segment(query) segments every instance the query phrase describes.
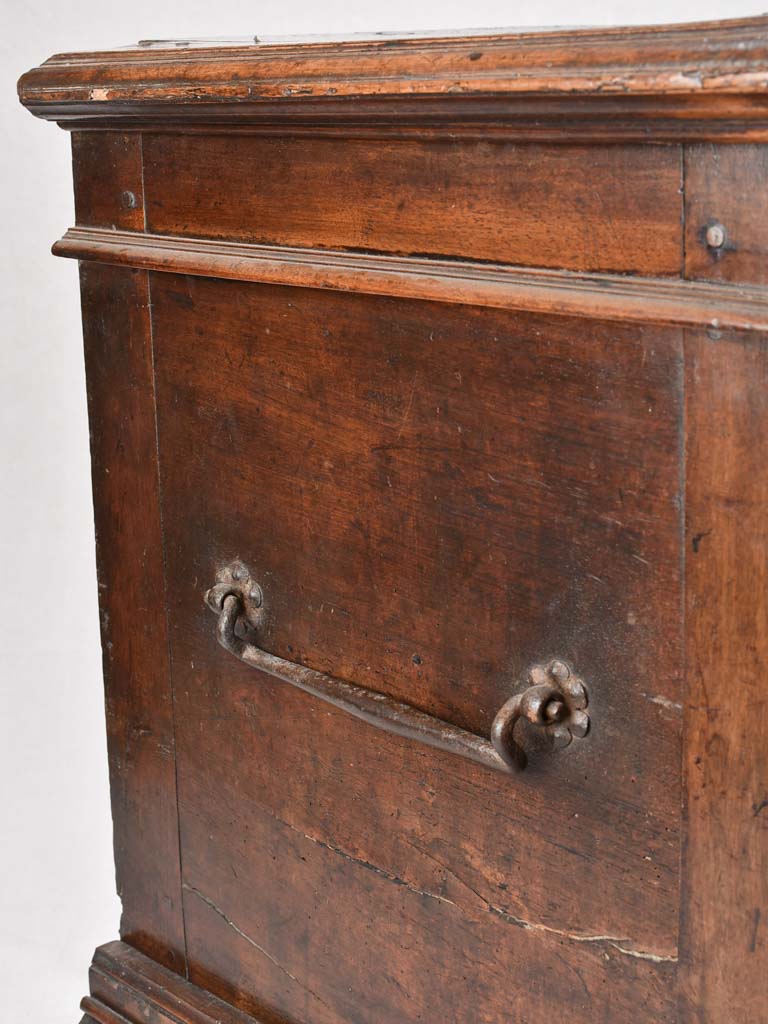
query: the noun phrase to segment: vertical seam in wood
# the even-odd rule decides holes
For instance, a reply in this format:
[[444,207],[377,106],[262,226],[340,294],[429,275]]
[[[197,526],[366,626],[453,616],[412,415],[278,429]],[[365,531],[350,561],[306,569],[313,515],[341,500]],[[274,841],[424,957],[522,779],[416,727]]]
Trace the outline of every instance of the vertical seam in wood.
[[[677,1017],[680,1024],[689,1019],[689,994],[686,987],[687,941],[687,883],[685,874],[688,857],[688,815],[689,801],[688,734],[689,678],[687,640],[687,519],[688,389],[689,349],[687,328],[682,328],[681,434],[680,467],[680,570],[681,574],[680,607],[680,649],[682,714],[681,718],[680,773],[680,828],[678,892],[678,931]],[[682,258],[681,278],[687,281],[687,170],[688,146],[681,142],[681,190]]]
[[[686,540],[687,506],[687,399],[687,383],[688,359],[687,330],[684,326],[680,333],[681,342],[680,417],[679,450],[680,532],[680,637],[681,695],[683,710],[681,721],[681,832],[679,848],[680,867],[678,884],[679,892],[678,919],[678,962],[681,958],[681,937],[684,893],[683,889],[686,836],[687,795],[686,720],[685,710],[688,703],[688,683],[686,625],[686,602],[687,590],[686,575],[687,559]],[[682,270],[681,277],[686,278],[687,253],[686,248],[686,196],[687,148],[684,143],[680,145],[681,161]]]
[[[680,170],[681,218],[682,240],[681,249],[681,257],[682,261],[681,270],[681,278],[686,279],[687,254],[686,205],[686,146],[684,143],[680,145]],[[683,336],[683,348],[685,347]],[[143,173],[143,162],[142,164],[142,175]]]
[[170,635],[171,627],[168,603],[168,594],[167,548],[163,514],[163,493],[160,461],[159,426],[156,386],[155,351],[153,317],[151,291],[151,273],[146,270],[147,284],[147,299],[152,379],[152,395],[155,431],[155,452],[158,495],[158,511],[160,523],[161,547],[163,579],[163,606],[165,611],[168,676],[171,701],[171,717],[173,740],[174,774],[179,872],[179,900],[184,948],[184,966],[185,978],[189,980],[189,960],[185,914],[183,880],[184,878],[181,827],[177,734]]
[[[147,233],[147,205],[144,166],[143,133],[139,131],[139,152],[141,180],[142,209],[143,221],[143,232]],[[150,332],[151,330],[151,302],[150,304]],[[156,404],[155,406],[155,420],[157,425]],[[153,378],[153,396],[154,394],[154,376]],[[148,294],[149,292],[149,277],[148,279]],[[153,374],[154,372],[154,362],[153,364]],[[159,463],[158,465],[158,474],[159,472]]]
[[679,444],[680,476],[680,663],[682,675],[680,693],[683,709],[681,720],[680,761],[680,831],[678,883],[677,942],[678,968],[677,998],[678,1018],[681,1022],[687,1019],[687,995],[681,982],[685,973],[686,941],[686,910],[687,886],[685,874],[685,867],[688,856],[688,746],[687,709],[690,701],[688,690],[687,600],[688,596],[687,572],[687,523],[688,509],[687,496],[688,455],[688,332],[684,327],[681,331],[680,434]]

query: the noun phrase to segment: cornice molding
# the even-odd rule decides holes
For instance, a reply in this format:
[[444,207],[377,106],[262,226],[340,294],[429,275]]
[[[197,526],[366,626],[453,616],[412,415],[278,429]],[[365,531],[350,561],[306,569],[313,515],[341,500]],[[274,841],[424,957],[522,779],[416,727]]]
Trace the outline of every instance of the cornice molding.
[[639,119],[646,138],[656,121],[673,123],[681,137],[705,133],[704,124],[714,122],[719,133],[765,131],[768,124],[768,16],[730,21],[644,28],[557,30],[436,38],[381,38],[367,40],[254,43],[249,45],[140,47],[99,53],[60,54],[24,75],[19,83],[19,98],[34,114],[66,124],[264,123],[346,124],[499,125],[575,119],[582,124],[597,117],[610,135],[611,121]]

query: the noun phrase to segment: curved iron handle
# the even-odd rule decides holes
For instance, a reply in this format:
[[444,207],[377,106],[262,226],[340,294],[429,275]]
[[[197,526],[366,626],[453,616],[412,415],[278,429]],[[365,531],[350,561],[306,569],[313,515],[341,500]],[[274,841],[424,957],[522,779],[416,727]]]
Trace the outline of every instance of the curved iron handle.
[[506,772],[523,770],[527,762],[525,751],[514,738],[515,725],[523,718],[543,728],[555,747],[566,746],[573,736],[585,736],[589,725],[586,690],[562,660],[553,660],[545,666],[534,666],[529,673],[529,688],[507,701],[496,715],[489,740],[381,693],[339,679],[268,653],[245,637],[248,632],[257,630],[263,621],[263,597],[261,589],[243,564],[236,562],[218,571],[216,584],[205,595],[206,604],[218,617],[216,635],[221,646],[247,664],[295,686],[377,727]]

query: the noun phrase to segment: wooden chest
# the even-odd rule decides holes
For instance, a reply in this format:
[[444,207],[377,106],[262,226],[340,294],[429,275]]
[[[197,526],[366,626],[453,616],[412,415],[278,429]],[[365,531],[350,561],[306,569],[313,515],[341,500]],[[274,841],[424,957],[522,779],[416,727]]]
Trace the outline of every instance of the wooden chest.
[[117,880],[124,907],[120,939],[97,950],[83,1007],[87,1024],[546,1024],[757,1024],[768,1021],[768,453],[768,18],[715,24],[457,37],[144,45],[114,52],[58,55],[20,80],[22,103],[72,132],[77,222],[53,248],[81,266]]

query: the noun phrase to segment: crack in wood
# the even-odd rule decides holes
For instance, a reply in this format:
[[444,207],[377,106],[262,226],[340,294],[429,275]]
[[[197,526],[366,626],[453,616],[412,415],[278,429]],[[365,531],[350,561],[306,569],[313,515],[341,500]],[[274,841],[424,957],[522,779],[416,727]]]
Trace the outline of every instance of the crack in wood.
[[281,972],[293,982],[329,1010],[334,1013],[333,1008],[314,991],[298,978],[267,950],[253,939],[250,935],[241,929],[213,900],[195,887],[183,882],[182,888],[194,895],[204,904],[221,918],[229,928],[266,958]]

